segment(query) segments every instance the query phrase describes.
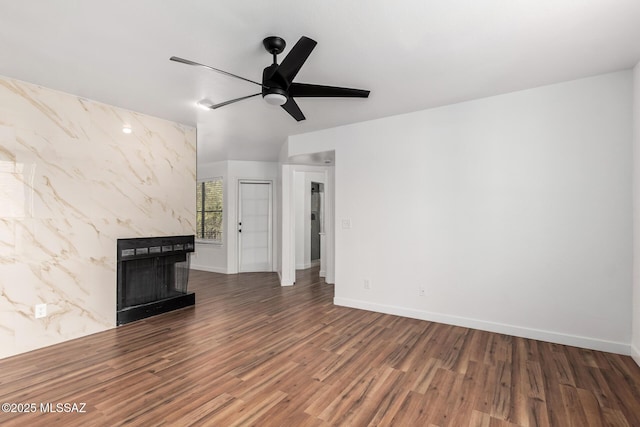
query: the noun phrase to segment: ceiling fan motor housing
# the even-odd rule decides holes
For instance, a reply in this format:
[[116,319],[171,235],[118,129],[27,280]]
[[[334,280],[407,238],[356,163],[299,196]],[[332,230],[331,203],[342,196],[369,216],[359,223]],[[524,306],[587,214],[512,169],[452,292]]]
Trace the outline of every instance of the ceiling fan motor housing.
[[268,101],[267,95],[275,95],[284,96],[287,101],[289,97],[288,92],[289,83],[277,72],[278,68],[278,64],[272,64],[264,69],[263,76],[262,96]]

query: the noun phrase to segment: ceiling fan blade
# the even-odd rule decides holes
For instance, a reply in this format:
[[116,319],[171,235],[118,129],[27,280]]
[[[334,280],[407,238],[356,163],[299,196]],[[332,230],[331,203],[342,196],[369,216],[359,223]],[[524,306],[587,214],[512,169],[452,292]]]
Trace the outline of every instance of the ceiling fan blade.
[[292,83],[289,89],[289,95],[292,97],[347,97],[368,98],[370,91],[358,89],[339,87],[328,86],[300,83]]
[[297,104],[293,98],[289,97],[286,103],[280,106],[285,110],[287,112],[298,122],[306,119],[304,115]]
[[222,74],[239,79],[262,86],[262,84],[257,82],[222,70],[209,66],[202,64],[189,60],[174,56],[169,59],[172,61],[181,63],[189,65],[202,67]]
[[315,47],[317,42],[309,38],[302,36],[283,60],[279,66],[278,71],[281,76],[285,78],[288,83],[291,83]]
[[216,109],[230,104],[250,98],[260,95],[261,95],[261,93],[258,93],[246,96],[245,96],[227,101],[218,104],[214,104],[206,107],[212,109]]

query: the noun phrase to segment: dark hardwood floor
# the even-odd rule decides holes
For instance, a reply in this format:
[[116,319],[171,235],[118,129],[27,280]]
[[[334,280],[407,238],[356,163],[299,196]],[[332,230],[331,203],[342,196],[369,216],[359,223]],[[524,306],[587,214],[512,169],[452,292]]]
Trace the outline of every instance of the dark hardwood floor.
[[[333,287],[319,280],[315,269],[300,273],[295,287],[281,288],[274,273],[251,273],[231,276],[192,271],[190,285],[197,295],[196,306],[0,361],[0,402],[36,403],[38,412],[29,414],[0,413],[1,426],[109,426],[125,424],[146,426],[231,425],[290,426],[354,425],[441,426],[640,426],[640,368],[628,357],[434,323],[333,306]],[[40,412],[40,403],[86,403],[85,413]]]

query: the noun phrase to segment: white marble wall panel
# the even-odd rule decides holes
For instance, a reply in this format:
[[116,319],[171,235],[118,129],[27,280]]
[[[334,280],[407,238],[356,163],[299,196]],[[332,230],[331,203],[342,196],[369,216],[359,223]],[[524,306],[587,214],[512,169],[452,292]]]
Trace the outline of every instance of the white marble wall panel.
[[[116,239],[121,238],[193,234],[195,227],[196,136],[195,129],[7,78],[0,78],[0,358],[114,327],[116,310]],[[34,308],[39,303],[47,303],[48,317],[35,320]],[[121,131],[126,124],[134,131],[127,135]]]

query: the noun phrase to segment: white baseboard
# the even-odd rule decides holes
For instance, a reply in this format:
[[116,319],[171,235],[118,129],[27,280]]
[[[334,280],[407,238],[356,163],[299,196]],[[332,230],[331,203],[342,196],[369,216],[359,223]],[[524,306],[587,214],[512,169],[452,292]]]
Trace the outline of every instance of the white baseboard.
[[190,269],[204,271],[218,273],[227,274],[227,270],[225,268],[208,266],[198,265],[192,264],[191,262]]
[[[394,306],[344,298],[335,298],[334,305],[349,307],[422,320],[447,324],[509,335],[560,344],[620,354],[631,355],[631,347],[629,343],[616,342],[554,332],[473,319]],[[634,359],[640,365],[640,354],[637,350]]]
[[639,349],[632,344],[630,347],[631,349],[631,356],[636,363],[637,364],[640,366],[640,349]]
[[324,270],[320,270],[319,272],[319,276],[324,278],[325,276],[326,278],[326,271]]

